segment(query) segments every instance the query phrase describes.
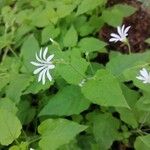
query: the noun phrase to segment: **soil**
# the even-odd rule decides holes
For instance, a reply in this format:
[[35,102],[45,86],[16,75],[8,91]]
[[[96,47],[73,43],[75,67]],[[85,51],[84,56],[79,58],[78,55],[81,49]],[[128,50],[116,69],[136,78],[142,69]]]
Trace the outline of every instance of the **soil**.
[[[150,10],[146,8],[144,8],[142,4],[139,2],[135,0],[108,0],[107,5],[107,7],[110,7],[116,4],[120,4],[120,3],[124,4],[124,3],[132,6],[138,9],[137,10],[133,15],[132,15],[123,19],[123,23],[121,23],[126,25],[124,26],[131,26],[130,31],[129,29],[129,34],[128,38],[131,46],[131,49],[132,53],[143,52],[148,48],[150,48],[150,44],[149,46],[145,41],[146,39],[150,37]],[[114,27],[110,26],[107,24],[105,24],[102,28],[99,33],[99,38],[102,39],[109,44],[108,49],[109,50],[115,50],[119,51],[123,53],[128,53],[128,49],[126,45],[125,45],[120,42],[114,43],[116,44],[112,43],[109,42],[110,36],[110,35],[112,32],[116,32],[116,30]]]

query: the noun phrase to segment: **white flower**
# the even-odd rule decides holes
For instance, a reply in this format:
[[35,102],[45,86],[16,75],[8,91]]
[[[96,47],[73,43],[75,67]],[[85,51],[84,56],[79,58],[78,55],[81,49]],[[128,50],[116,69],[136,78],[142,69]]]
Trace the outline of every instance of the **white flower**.
[[43,53],[42,47],[39,53],[39,57],[36,52],[36,58],[37,62],[33,62],[32,60],[31,64],[32,64],[37,67],[39,67],[32,73],[37,74],[39,73],[38,80],[38,82],[42,81],[43,85],[44,83],[45,85],[46,75],[47,77],[51,82],[52,80],[52,78],[49,72],[50,69],[54,69],[55,67],[55,65],[53,65],[52,61],[51,61],[54,56],[55,55],[50,55],[46,58],[47,53],[48,51],[48,47],[46,47]]
[[30,150],[35,150],[32,148],[30,148]]
[[131,26],[129,26],[125,28],[125,25],[121,26],[123,27],[118,26],[117,29],[118,34],[114,33],[109,34],[111,35],[111,37],[109,41],[110,42],[115,42],[115,43],[119,41],[124,42],[126,42],[128,34],[128,32]]
[[83,87],[83,86],[86,81],[84,78],[78,85],[81,87]]
[[142,83],[150,83],[150,72],[149,72],[144,68],[140,70],[140,75],[136,77],[138,79],[142,81],[144,82]]

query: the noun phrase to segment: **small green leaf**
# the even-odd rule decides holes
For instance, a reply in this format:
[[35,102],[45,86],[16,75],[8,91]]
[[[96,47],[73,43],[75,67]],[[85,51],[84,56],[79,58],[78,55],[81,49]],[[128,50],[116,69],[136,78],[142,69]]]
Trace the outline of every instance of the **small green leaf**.
[[88,127],[81,125],[72,121],[69,121],[65,119],[48,119],[44,121],[43,121],[38,128],[38,132],[42,135],[42,139],[40,140],[39,145],[42,148],[40,149],[49,150],[50,147],[52,149],[50,150],[55,150],[61,146],[68,143],[72,140],[73,140],[76,135],[83,131]]
[[65,40],[63,42],[65,47],[72,47],[76,46],[78,39],[78,35],[74,27],[75,26],[71,26],[69,30],[67,32],[63,40]]
[[135,143],[134,144],[135,150],[149,150],[150,148],[150,135],[145,135],[147,136],[141,136],[137,137]]
[[18,118],[13,114],[8,111],[1,109],[0,110],[0,134],[1,132],[0,137],[0,143],[3,145],[7,145],[11,144],[14,140],[18,138],[21,132],[21,128],[22,128],[21,124]]
[[83,79],[83,78],[87,77],[85,75],[85,73],[89,64],[87,61],[80,56],[76,56],[76,55],[72,53],[72,55],[70,57],[70,63],[68,59],[68,62],[64,62],[66,63],[64,64],[57,65],[57,68],[59,73],[68,83],[78,85]]
[[119,83],[115,77],[107,71],[105,70],[100,70],[99,72],[98,70],[95,76],[95,79],[92,79],[86,82],[82,88],[82,91],[86,98],[90,100],[92,102],[96,104],[108,107],[109,106],[120,107],[124,107],[129,108],[129,107],[125,99],[121,89]]
[[150,52],[144,52],[146,53],[142,53],[127,55],[119,54],[116,56],[111,58],[106,67],[108,70],[112,72],[112,74],[118,77],[119,76],[127,69],[131,69],[129,68],[134,67],[134,65],[138,62],[142,60],[142,61],[146,61],[149,60],[150,56]]
[[106,2],[106,0],[82,0],[81,4],[78,6],[77,15],[80,15],[94,9],[99,6],[103,6]]
[[47,115],[54,115],[63,116],[67,116],[75,114],[80,114],[80,113],[88,108],[90,104],[90,102],[84,98],[81,92],[79,87],[73,86],[67,86],[65,87],[53,97],[49,100],[47,105],[44,107],[40,113],[40,116]]
[[84,52],[92,52],[96,51],[101,52],[106,52],[105,47],[107,44],[104,42],[92,37],[88,37],[81,39],[78,45],[81,49],[83,53]]

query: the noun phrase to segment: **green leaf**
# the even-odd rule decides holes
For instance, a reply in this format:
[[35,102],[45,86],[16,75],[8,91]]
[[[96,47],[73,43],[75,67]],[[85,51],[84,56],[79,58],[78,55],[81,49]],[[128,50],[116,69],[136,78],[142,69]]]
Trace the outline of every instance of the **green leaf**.
[[135,107],[139,110],[145,111],[146,112],[150,112],[150,101],[148,96],[146,96],[148,97],[144,96],[140,98],[135,105]]
[[[130,109],[126,108],[116,108],[117,112],[119,112],[121,120],[128,124],[129,126],[130,124],[133,128],[137,128],[138,126],[138,125],[134,109],[134,107],[140,96],[138,92],[135,91],[128,88],[128,87],[124,85],[120,86],[122,87],[122,90],[125,97],[130,107]],[[132,98],[132,102],[131,100]]]
[[18,103],[20,101],[20,97],[23,93],[23,89],[24,91],[28,85],[29,87],[30,82],[33,80],[32,76],[31,76],[24,74],[12,74],[11,79],[11,81],[7,88],[6,92],[6,96],[16,103]]
[[55,38],[60,34],[60,29],[59,28],[55,28],[54,25],[50,24],[52,25],[47,26],[43,29],[41,35],[42,33],[41,37],[42,35],[42,44],[43,44],[49,41],[50,38],[54,39]]
[[76,46],[78,39],[78,35],[74,27],[75,26],[71,26],[70,28],[65,35],[63,41],[65,47],[72,47]]
[[79,114],[83,111],[87,109],[89,107],[90,103],[87,99],[84,98],[81,92],[79,87],[73,86],[66,86],[61,90],[53,97],[49,100],[47,105],[43,108],[39,115],[41,116],[46,115],[50,115],[65,116],[69,116],[75,114]]
[[68,60],[66,60],[65,64],[61,64],[57,65],[57,68],[59,73],[68,83],[78,85],[83,79],[84,77],[85,79],[85,73],[89,64],[87,61],[80,56],[76,56],[76,55],[72,53],[71,57],[70,55],[70,60],[66,61]]
[[117,5],[116,5],[111,8],[109,8],[103,11],[102,16],[103,20],[110,25],[114,26],[115,27],[119,25],[121,25],[122,22],[124,17],[130,16],[132,14],[136,11],[136,8],[133,7],[128,5],[123,4],[119,4]]
[[6,97],[7,98],[1,98],[0,101],[0,109],[4,109],[13,114],[16,114],[18,110],[18,109],[13,101]]
[[88,37],[81,39],[78,45],[81,49],[83,53],[84,52],[92,52],[96,51],[101,52],[106,52],[105,47],[107,44],[104,42],[92,37]]
[[39,82],[37,82],[37,79],[34,79],[33,83],[32,81],[31,83],[26,89],[23,93],[23,95],[31,93],[34,94],[36,94],[41,91],[44,91],[52,86],[54,82],[53,81],[49,82],[48,81],[43,85],[44,84],[39,84]]
[[92,102],[96,104],[108,107],[109,106],[120,107],[124,107],[129,108],[129,107],[125,99],[119,84],[116,78],[111,74],[107,71],[105,70],[101,70],[96,72],[95,78],[87,81],[82,88],[82,91],[86,98],[90,100]]
[[29,143],[25,142],[21,142],[21,144],[17,145],[15,145],[9,148],[9,150],[27,150],[28,148]]
[[96,141],[99,143],[100,147],[99,149],[104,150],[108,150],[111,146],[113,142],[113,141],[118,140],[119,136],[118,130],[120,125],[119,120],[118,120],[112,116],[113,115],[107,113],[103,114],[102,114],[95,113],[91,114],[91,116],[89,116],[90,121],[93,123],[93,131]]
[[135,150],[149,150],[150,148],[150,135],[145,135],[147,136],[141,136],[137,137],[135,143],[134,144]]
[[18,105],[18,109],[19,109],[17,113],[17,115],[23,125],[26,125],[30,123],[33,119],[35,115],[36,111],[34,107],[31,107],[29,101],[25,100],[22,100]]
[[45,150],[49,150],[50,147],[52,149],[50,150],[55,150],[61,146],[68,143],[78,134],[86,129],[87,127],[71,121],[69,121],[65,119],[48,119],[44,121],[43,121],[38,128],[38,132],[42,135],[42,138],[39,143],[40,148]]
[[108,64],[107,64],[106,68],[113,73],[113,75],[117,76],[118,78],[125,70],[135,66],[136,63],[142,60],[143,61],[148,61],[150,57],[150,52],[144,52],[146,53],[142,53],[127,55],[119,54],[116,56],[111,58]]
[[21,129],[22,127],[20,122],[16,116],[8,111],[1,109],[0,110],[0,123],[1,121],[0,126],[0,143],[3,145],[7,145],[11,144],[14,140],[18,138],[21,132]]
[[24,42],[21,48],[21,57],[23,58],[23,62],[28,72],[30,71],[31,73],[34,69],[34,67],[30,62],[34,60],[36,52],[40,50],[39,45],[37,41],[34,36],[35,35],[30,35]]
[[81,4],[78,6],[77,15],[80,15],[94,9],[98,7],[99,5],[99,7],[104,5],[106,2],[106,0],[82,0]]

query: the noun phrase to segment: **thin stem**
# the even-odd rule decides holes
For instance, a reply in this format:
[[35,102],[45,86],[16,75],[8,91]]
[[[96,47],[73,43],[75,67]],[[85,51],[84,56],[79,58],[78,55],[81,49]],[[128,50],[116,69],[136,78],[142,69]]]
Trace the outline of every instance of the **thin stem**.
[[94,74],[94,70],[92,66],[89,58],[89,54],[86,54],[86,58],[89,63],[90,68],[91,70],[93,76]]
[[129,41],[127,39],[126,45],[128,46],[129,54],[131,54],[131,47]]
[[150,114],[150,112],[148,112],[145,116],[139,128],[141,131],[141,129],[146,121]]
[[30,141],[29,140],[29,144],[33,143],[40,140],[41,138],[42,137],[38,136],[37,137],[33,139]]

